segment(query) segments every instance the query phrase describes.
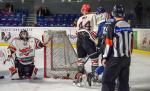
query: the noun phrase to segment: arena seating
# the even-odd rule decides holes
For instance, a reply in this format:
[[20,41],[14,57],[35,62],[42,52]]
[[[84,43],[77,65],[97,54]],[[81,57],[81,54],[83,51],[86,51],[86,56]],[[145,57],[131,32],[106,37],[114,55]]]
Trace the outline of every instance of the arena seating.
[[1,11],[0,12],[0,26],[25,26],[25,22],[28,15],[28,10],[24,9],[17,9],[19,10],[15,10],[15,12],[9,13],[9,14],[5,12]]
[[[73,22],[81,16],[81,14],[53,14],[47,17],[41,16],[36,16],[36,26],[39,27],[71,27],[73,26]],[[9,15],[6,13],[2,12],[2,10],[0,10],[0,26],[26,26],[27,24],[26,25],[26,20],[28,16],[28,10],[26,9],[18,9],[16,10],[15,11],[15,12],[9,14]],[[135,17],[132,16],[134,15],[126,14],[126,16],[125,20],[131,20],[131,24],[134,28],[136,26],[133,26],[135,21]]]
[[52,14],[54,15],[50,15],[52,16],[48,18],[43,16],[37,16],[36,18],[37,22],[37,26],[41,26],[40,27],[44,26],[55,27],[72,27],[73,21],[74,23],[75,19],[77,19],[82,15],[80,14]]

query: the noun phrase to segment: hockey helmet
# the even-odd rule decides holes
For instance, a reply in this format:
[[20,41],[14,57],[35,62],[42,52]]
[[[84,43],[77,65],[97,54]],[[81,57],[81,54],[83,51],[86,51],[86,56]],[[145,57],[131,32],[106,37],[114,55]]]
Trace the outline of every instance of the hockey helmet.
[[87,3],[86,3],[82,5],[81,12],[84,13],[89,13],[91,9],[90,5]]
[[100,8],[99,6],[96,10],[96,14],[100,14],[105,12],[105,9],[104,8],[100,6]]
[[113,7],[112,14],[114,17],[124,17],[125,15],[125,11],[124,6],[121,2],[121,4],[117,4]]

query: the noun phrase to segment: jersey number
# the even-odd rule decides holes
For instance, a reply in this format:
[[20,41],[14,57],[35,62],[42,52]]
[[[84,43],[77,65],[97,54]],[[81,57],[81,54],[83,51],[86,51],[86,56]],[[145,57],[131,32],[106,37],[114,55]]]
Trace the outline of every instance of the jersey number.
[[90,21],[87,21],[83,26],[82,21],[79,25],[79,29],[85,29],[89,31],[91,30],[91,28]]

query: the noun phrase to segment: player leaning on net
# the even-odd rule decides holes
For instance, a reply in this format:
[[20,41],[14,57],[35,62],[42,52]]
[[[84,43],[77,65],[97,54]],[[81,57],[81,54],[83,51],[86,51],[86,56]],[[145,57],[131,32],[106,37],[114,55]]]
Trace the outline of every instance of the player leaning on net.
[[103,64],[105,68],[102,79],[102,91],[115,91],[115,81],[118,77],[119,84],[118,89],[118,91],[129,91],[129,69],[131,60],[131,56],[133,44],[133,33],[132,29],[128,23],[124,20],[125,12],[123,4],[117,4],[113,7],[112,14],[113,15],[115,20],[114,22],[109,22],[111,21],[106,22],[106,35],[105,42],[106,46],[104,51],[102,63]]
[[96,18],[95,14],[93,14],[89,11],[91,11],[90,5],[87,3],[86,3],[82,5],[81,11],[83,15],[83,16],[80,17],[77,22],[77,46],[78,62],[78,73],[82,73],[83,74],[85,73],[84,64],[84,58],[88,56],[89,56],[92,62],[91,61],[92,65],[93,66],[91,66],[93,74],[94,74],[95,70],[98,66],[98,56],[99,56],[96,50],[95,38],[96,38],[97,29],[95,28],[96,24]]
[[39,39],[33,37],[29,37],[29,35],[27,31],[23,29],[20,33],[19,36],[19,37],[14,38],[8,48],[10,51],[9,55],[7,56],[11,58],[13,53],[14,54],[15,54],[14,62],[14,66],[10,67],[9,69],[11,73],[12,77],[12,79],[18,78],[21,79],[26,79],[35,78],[38,70],[35,66],[34,64],[35,52],[36,49],[39,49],[45,46],[46,43],[42,43]]

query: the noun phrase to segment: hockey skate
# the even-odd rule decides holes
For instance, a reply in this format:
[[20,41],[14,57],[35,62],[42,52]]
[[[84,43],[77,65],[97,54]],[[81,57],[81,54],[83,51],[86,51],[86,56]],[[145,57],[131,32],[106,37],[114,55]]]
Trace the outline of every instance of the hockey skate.
[[99,79],[98,75],[95,74],[91,72],[92,73],[87,73],[87,81],[89,86],[96,85],[96,84],[100,84],[102,82],[100,78]]
[[92,75],[93,74],[89,73],[87,75],[87,81],[89,86],[93,85],[92,84]]
[[85,74],[78,72],[75,77],[76,78],[73,82],[73,85],[80,86],[78,87],[85,86],[91,86],[92,85],[92,81],[93,77],[92,73],[83,73]]
[[92,77],[91,80],[93,84],[93,85],[100,84],[102,82],[100,78],[99,79],[99,75],[93,74],[92,73]]
[[73,82],[73,86],[74,85],[81,87],[82,81],[82,76],[83,74],[79,72],[77,74],[76,72],[75,79]]
[[99,83],[103,82],[102,81],[100,75],[101,77],[104,70],[104,67],[102,66],[100,66],[96,68],[94,73],[93,76],[93,81]]

